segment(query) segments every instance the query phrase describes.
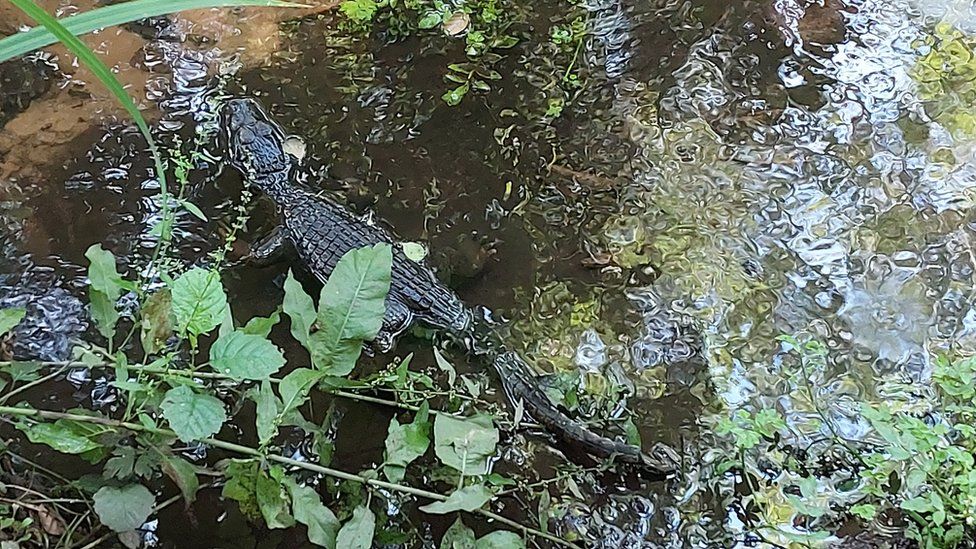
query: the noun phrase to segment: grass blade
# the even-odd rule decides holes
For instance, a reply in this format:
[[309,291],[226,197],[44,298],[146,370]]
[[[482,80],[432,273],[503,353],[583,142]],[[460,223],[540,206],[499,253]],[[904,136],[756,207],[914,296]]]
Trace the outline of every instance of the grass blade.
[[125,109],[134,121],[147,142],[154,161],[156,175],[159,180],[161,192],[163,196],[162,205],[164,220],[168,215],[169,202],[165,172],[162,160],[147,123],[138,108],[108,67],[85,45],[56,19],[46,12],[31,0],[9,0],[14,5],[36,22],[45,28],[83,63],[84,63]]
[[[134,0],[99,8],[58,20],[62,27],[75,36],[85,34],[100,29],[131,22],[149,17],[159,16],[186,10],[219,7],[254,6],[265,7],[310,7],[302,4],[273,0]],[[42,24],[25,32],[0,39],[0,63],[29,52],[55,43],[60,40]]]

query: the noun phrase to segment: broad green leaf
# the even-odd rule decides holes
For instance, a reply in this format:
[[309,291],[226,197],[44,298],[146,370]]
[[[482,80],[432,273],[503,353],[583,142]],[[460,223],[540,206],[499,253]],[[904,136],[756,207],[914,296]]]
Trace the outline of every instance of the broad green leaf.
[[320,370],[330,375],[347,376],[353,369],[361,351],[363,342],[373,339],[380,329],[385,311],[385,300],[390,288],[392,257],[390,244],[378,244],[372,247],[362,248],[350,251],[341,258],[322,290],[317,317],[318,330],[309,336],[313,364]]
[[851,513],[867,521],[873,520],[877,514],[877,506],[870,504],[857,504],[850,507]]
[[15,307],[13,308],[0,309],[0,336],[3,336],[21,322],[26,313],[26,308]]
[[180,490],[184,500],[184,505],[187,509],[195,500],[199,488],[199,483],[194,466],[180,457],[165,452],[161,457],[161,461],[162,471],[171,478]]
[[284,477],[280,467],[274,466],[271,471],[271,475],[262,471],[258,473],[255,486],[255,494],[259,510],[264,518],[268,528],[288,528],[294,525],[294,520],[290,513],[284,487],[279,479]]
[[188,212],[202,221],[206,222],[208,219],[204,213],[194,204],[188,200],[182,200],[180,203]]
[[257,335],[263,338],[267,338],[274,326],[280,322],[280,308],[267,317],[255,317],[249,320],[246,324],[240,331],[247,334]]
[[141,332],[140,337],[143,348],[147,354],[152,355],[161,350],[173,332],[172,294],[168,288],[164,288],[150,295],[140,313]]
[[430,443],[429,435],[430,431],[429,408],[427,401],[424,401],[411,424],[401,425],[395,417],[391,419],[385,444],[386,448],[383,470],[386,477],[392,482],[397,483],[401,482],[404,476],[406,466],[416,459],[424,455],[428,448]]
[[89,290],[89,294],[91,309],[91,316],[94,321],[99,332],[105,338],[110,340],[114,337],[116,324],[119,318],[119,315],[116,309],[116,302],[104,293],[91,287]]
[[218,273],[195,267],[182,275],[173,282],[172,289],[172,306],[179,330],[188,332],[192,335],[197,336],[208,332],[218,326],[222,319],[227,299]]
[[450,512],[462,510],[470,512],[480,508],[492,498],[494,494],[483,485],[479,484],[465,487],[457,490],[450,495],[445,501],[438,501],[418,508],[426,513],[435,514],[445,514]]
[[223,374],[229,375],[236,380],[267,380],[285,364],[285,359],[281,352],[273,343],[261,336],[249,334],[239,331],[235,331],[227,335],[219,337],[210,348],[210,364],[213,369]]
[[106,295],[113,302],[117,300],[124,289],[133,289],[133,284],[125,281],[117,270],[115,257],[112,253],[101,248],[101,244],[95,244],[88,248],[84,256],[89,259],[90,263],[88,270],[88,275],[91,288]]
[[106,526],[116,532],[127,532],[138,528],[145,523],[151,514],[155,503],[155,496],[146,488],[138,483],[118,488],[106,486],[98,490],[93,497],[93,507],[101,522]]
[[297,484],[293,479],[286,477],[284,483],[290,493],[292,502],[292,510],[295,520],[307,527],[309,541],[316,545],[332,549],[337,547],[337,535],[341,524],[332,511],[322,503],[318,494],[313,488]]
[[31,442],[37,444],[44,444],[62,453],[71,454],[80,454],[102,448],[102,445],[92,440],[88,435],[88,431],[75,422],[64,420],[59,420],[53,423],[37,423],[29,426],[17,425],[19,429],[23,431]]
[[476,549],[525,549],[525,543],[522,537],[510,531],[499,530],[490,533],[476,540],[474,547]]
[[263,445],[271,441],[277,433],[277,428],[276,421],[279,413],[280,405],[278,399],[273,392],[270,381],[263,381],[260,386],[259,390],[252,393],[256,403],[256,426],[260,444]]
[[925,496],[919,496],[903,501],[900,506],[901,508],[909,511],[913,511],[921,513],[931,511],[933,507],[929,499]]
[[475,539],[474,532],[464,524],[459,516],[449,529],[445,533],[440,542],[439,549],[474,549],[475,545]]
[[294,370],[284,377],[279,384],[278,388],[282,403],[281,414],[284,415],[299,408],[305,401],[310,390],[316,383],[324,377],[324,373],[305,368],[299,368]]
[[187,442],[207,438],[219,431],[226,419],[224,407],[221,401],[209,395],[196,394],[189,386],[182,385],[167,391],[161,405],[163,415],[169,423],[172,429],[182,441]]
[[486,475],[489,458],[493,456],[499,438],[497,429],[493,426],[491,418],[485,415],[480,415],[465,419],[460,419],[442,414],[436,416],[434,424],[435,453],[443,463],[467,475]]
[[[277,2],[270,0],[168,0],[164,3],[157,0],[132,0],[94,9],[64,18],[59,20],[68,32],[77,36],[89,33],[100,29],[185,10],[219,7],[256,6],[305,7],[300,3]],[[43,27],[37,26],[26,32],[20,32],[0,40],[0,63],[55,43],[59,40]]]
[[360,505],[354,509],[352,517],[342,527],[338,533],[337,538],[337,547],[344,549],[371,549],[375,530],[375,516],[367,507]]
[[308,339],[311,328],[315,321],[316,315],[314,304],[312,299],[305,291],[301,285],[294,277],[293,272],[289,270],[284,286],[284,296],[282,306],[284,313],[290,317],[290,330],[294,338],[308,349]]
[[34,381],[40,378],[40,372],[44,366],[41,363],[33,361],[14,361],[0,367],[0,370],[8,374],[13,382],[29,382]]

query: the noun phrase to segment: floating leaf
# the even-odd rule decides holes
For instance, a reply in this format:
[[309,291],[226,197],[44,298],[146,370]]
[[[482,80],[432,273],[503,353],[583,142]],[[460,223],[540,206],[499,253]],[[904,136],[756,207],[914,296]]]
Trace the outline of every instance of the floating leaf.
[[338,534],[336,546],[343,549],[370,549],[372,546],[372,542],[375,530],[375,518],[373,514],[367,507],[360,505],[353,511],[353,515],[351,519],[343,525]]
[[234,331],[227,335],[219,337],[210,348],[210,366],[222,374],[226,374],[239,381],[244,380],[261,380],[268,379],[285,364],[285,359],[280,350],[270,341],[260,336],[245,333],[241,331]]
[[401,244],[404,255],[409,259],[415,262],[421,262],[428,254],[427,248],[423,244],[415,242],[405,242]]
[[465,83],[443,94],[442,99],[450,106],[455,106],[459,104],[470,89],[470,85],[466,82]]
[[483,485],[478,484],[461,488],[452,493],[445,501],[439,501],[420,507],[422,511],[433,514],[445,514],[450,512],[462,510],[470,512],[480,508],[495,495]]
[[179,330],[189,332],[194,337],[208,332],[218,326],[223,318],[227,302],[226,296],[218,273],[194,267],[175,280],[172,285],[172,306]]
[[163,415],[169,423],[172,429],[182,441],[187,442],[207,438],[218,432],[226,419],[224,407],[220,400],[208,395],[197,394],[188,386],[182,385],[167,391],[161,405]]
[[291,334],[308,349],[308,338],[311,328],[315,321],[316,315],[314,304],[312,299],[304,290],[301,285],[294,277],[290,269],[284,284],[284,296],[282,305],[284,313],[289,316],[291,323]]
[[385,444],[386,448],[383,470],[385,475],[391,482],[398,483],[403,479],[406,466],[416,459],[424,455],[430,443],[429,435],[430,429],[428,402],[424,401],[411,424],[401,425],[395,417],[391,419]]
[[493,456],[499,438],[497,429],[493,426],[491,418],[485,415],[480,415],[465,419],[460,419],[442,414],[436,416],[434,426],[435,453],[443,463],[467,475],[486,475],[489,458]]
[[292,512],[296,521],[306,526],[309,540],[313,544],[331,549],[337,547],[337,535],[341,524],[332,511],[322,503],[318,493],[310,487],[298,485],[293,479],[286,477],[284,483],[290,493],[292,502]]
[[350,251],[341,258],[322,290],[317,318],[318,331],[310,335],[309,340],[313,362],[318,369],[331,375],[344,376],[352,371],[360,354],[363,342],[374,338],[380,329],[385,312],[385,300],[390,288],[392,260],[392,250],[390,244],[379,244]]
[[155,502],[155,498],[151,492],[139,483],[118,488],[106,486],[98,490],[93,497],[94,509],[100,520],[104,525],[116,532],[125,532],[133,530],[143,525],[152,513]]
[[21,322],[26,313],[26,308],[15,307],[13,308],[0,309],[0,336],[3,336]]

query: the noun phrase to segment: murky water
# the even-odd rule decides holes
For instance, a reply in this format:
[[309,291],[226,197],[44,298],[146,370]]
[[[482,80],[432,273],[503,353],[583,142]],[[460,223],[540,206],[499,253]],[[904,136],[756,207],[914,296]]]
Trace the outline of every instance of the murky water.
[[[266,55],[249,57],[181,38],[212,28],[186,21],[145,48],[142,65],[152,70],[146,96],[160,108],[162,139],[190,141],[222,92],[256,94],[291,131],[305,137],[324,189],[336,191],[357,209],[373,209],[405,239],[429,241],[439,273],[470,303],[482,303],[513,318],[512,336],[544,374],[579,373],[580,414],[610,418],[623,402],[640,412],[643,442],[660,440],[682,449],[694,464],[709,441],[698,425],[717,400],[733,408],[777,407],[801,430],[815,409],[805,388],[809,382],[841,436],[857,441],[868,433],[855,402],[919,398],[937,353],[976,353],[976,216],[976,126],[971,87],[976,12],[968,2],[840,0],[808,5],[800,0],[645,2],[585,0],[568,13],[554,2],[533,3],[517,31],[523,39],[495,66],[505,79],[450,108],[441,101],[445,64],[460,60],[462,48],[448,37],[399,41],[349,38],[329,15],[289,22]],[[137,267],[153,244],[146,228],[160,213],[146,159],[132,130],[96,124],[81,131],[45,165],[26,165],[2,183],[3,304],[30,303],[30,345],[16,352],[52,359],[63,356],[68,340],[87,329],[76,299],[83,298],[83,250],[98,240]],[[575,528],[605,546],[683,546],[727,539],[736,526],[696,484],[693,470],[678,486],[593,479],[620,488],[592,498],[593,511],[569,503],[560,528]],[[179,220],[180,254],[192,261],[221,243],[219,230],[231,220],[241,181],[200,159],[200,178],[185,191],[213,221]],[[577,61],[584,84],[551,125],[542,120],[555,71],[550,28],[578,17],[590,31]],[[242,316],[268,313],[278,301],[282,268],[237,270],[229,282]],[[776,338],[784,333],[821,340],[831,352],[822,367],[799,376]],[[355,466],[377,458],[383,432],[373,441],[339,451],[337,461]],[[8,103],[0,120],[16,124],[26,96],[49,88],[32,82]],[[251,227],[255,235],[275,222],[269,205],[256,202]],[[203,512],[191,537],[206,545],[208,519]],[[353,406],[344,416],[361,423],[377,411]],[[166,535],[165,523],[163,519],[162,545],[188,546]],[[229,538],[248,536],[220,521]]]

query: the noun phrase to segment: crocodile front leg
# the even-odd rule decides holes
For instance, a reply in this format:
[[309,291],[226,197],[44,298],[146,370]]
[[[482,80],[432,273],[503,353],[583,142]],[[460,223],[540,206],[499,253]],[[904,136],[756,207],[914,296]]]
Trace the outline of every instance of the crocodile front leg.
[[392,349],[397,337],[409,329],[415,320],[414,313],[405,305],[395,298],[389,296],[386,301],[386,312],[384,316],[382,326],[373,343],[376,349],[385,353]]
[[261,268],[269,266],[279,262],[290,252],[294,250],[293,242],[290,239],[288,229],[282,226],[277,226],[272,232],[251,246],[250,252],[235,262],[235,265],[245,264]]

